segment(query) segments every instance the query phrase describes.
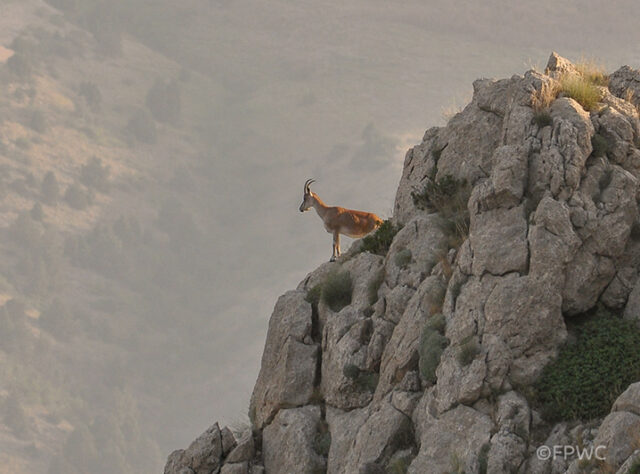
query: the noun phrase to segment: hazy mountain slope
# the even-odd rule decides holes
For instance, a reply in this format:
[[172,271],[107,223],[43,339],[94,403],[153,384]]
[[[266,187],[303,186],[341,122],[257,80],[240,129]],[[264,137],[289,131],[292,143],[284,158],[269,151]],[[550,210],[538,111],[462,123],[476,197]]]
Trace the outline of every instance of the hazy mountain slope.
[[[1,136],[0,163],[2,167],[0,218],[2,229],[1,260],[2,362],[0,371],[3,422],[0,439],[3,472],[46,472],[53,458],[52,472],[87,472],[86,463],[91,463],[91,472],[151,472],[159,467],[161,445],[172,445],[179,433],[164,428],[185,415],[174,400],[201,399],[201,391],[210,391],[197,377],[209,365],[206,348],[216,312],[229,303],[209,293],[219,277],[212,250],[228,231],[199,193],[211,186],[211,177],[199,170],[208,168],[206,150],[195,130],[206,107],[200,97],[215,98],[221,89],[210,80],[154,52],[129,37],[122,37],[119,50],[106,51],[93,35],[70,24],[43,2],[3,3],[3,44],[16,53],[2,65]],[[170,88],[149,100],[148,93],[159,80]],[[172,91],[177,89],[178,105],[166,116],[162,100],[176,100]]]

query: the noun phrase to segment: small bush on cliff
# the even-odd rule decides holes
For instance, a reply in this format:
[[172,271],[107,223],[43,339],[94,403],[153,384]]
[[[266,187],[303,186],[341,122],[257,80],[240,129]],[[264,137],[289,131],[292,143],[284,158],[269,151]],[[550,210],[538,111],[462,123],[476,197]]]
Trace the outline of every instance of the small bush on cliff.
[[405,268],[412,260],[412,253],[410,249],[401,249],[395,256],[394,261],[397,266],[401,268]]
[[466,366],[470,364],[480,352],[480,349],[477,343],[473,338],[469,338],[462,343],[458,349],[457,359],[461,366]]
[[633,322],[624,320],[603,310],[578,327],[576,340],[562,348],[557,359],[546,366],[535,387],[536,402],[541,406],[543,415],[548,421],[582,419],[591,419],[605,415],[610,411],[612,403],[628,385],[640,379],[640,331]]
[[362,242],[361,251],[364,252],[368,252],[379,255],[384,256],[386,255],[393,240],[400,228],[396,226],[389,220],[385,220],[381,226],[371,235],[365,237]]
[[322,286],[321,295],[322,300],[332,311],[337,312],[351,303],[353,285],[351,277],[348,271],[341,272],[330,272]]
[[597,157],[601,157],[606,155],[608,151],[608,142],[606,138],[600,134],[596,134],[591,138],[592,148],[592,156]]
[[469,214],[467,206],[471,192],[471,188],[465,179],[457,179],[450,174],[437,180],[429,180],[420,193],[412,193],[413,202],[418,208],[438,213],[442,219],[441,224],[442,229],[449,235],[449,248],[457,248],[464,241],[469,231]]
[[379,376],[377,373],[364,370],[362,370],[354,364],[346,364],[343,368],[343,373],[345,377],[353,381],[360,390],[374,392],[377,386]]
[[640,474],[640,458],[637,458],[630,467],[628,471],[627,470],[627,474]]
[[439,312],[430,318],[425,326],[421,335],[419,350],[419,369],[421,378],[426,381],[432,383],[436,383],[436,370],[439,364],[442,353],[449,343],[448,339],[443,335],[445,326],[444,316]]

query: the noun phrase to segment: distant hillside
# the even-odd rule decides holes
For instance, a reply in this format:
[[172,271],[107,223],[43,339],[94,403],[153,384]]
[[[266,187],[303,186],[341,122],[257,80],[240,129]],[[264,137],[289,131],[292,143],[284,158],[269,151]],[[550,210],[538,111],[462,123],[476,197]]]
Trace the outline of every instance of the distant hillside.
[[125,32],[99,30],[95,25],[74,23],[42,1],[3,2],[0,92],[0,302],[0,473],[158,472],[163,454],[185,434],[165,428],[185,416],[179,402],[197,395],[203,388],[196,375],[204,371],[209,324],[218,307],[208,289],[218,278],[215,260],[208,258],[223,229],[213,225],[217,217],[200,197],[211,187],[209,146],[198,129],[221,88],[209,79],[144,46]]

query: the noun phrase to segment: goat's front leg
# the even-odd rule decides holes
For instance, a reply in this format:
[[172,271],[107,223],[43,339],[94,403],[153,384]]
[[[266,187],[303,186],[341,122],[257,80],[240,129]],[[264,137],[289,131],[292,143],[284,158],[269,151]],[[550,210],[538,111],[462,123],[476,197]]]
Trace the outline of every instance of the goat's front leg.
[[330,260],[330,262],[334,262],[339,254],[339,233],[334,231],[333,235],[333,239],[332,256]]

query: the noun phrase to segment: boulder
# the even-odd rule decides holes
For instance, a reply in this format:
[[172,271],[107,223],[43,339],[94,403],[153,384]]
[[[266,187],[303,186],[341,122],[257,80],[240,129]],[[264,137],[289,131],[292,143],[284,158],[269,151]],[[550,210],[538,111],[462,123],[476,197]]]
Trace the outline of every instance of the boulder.
[[[441,225],[439,216],[435,214],[417,216],[411,220],[396,234],[385,261],[385,281],[388,286],[393,289],[398,286],[402,286],[414,289],[418,287],[424,278],[429,275],[436,264],[447,255],[447,239]],[[397,258],[398,252],[410,252],[411,258],[409,263],[402,266],[398,265]]]
[[408,303],[400,321],[395,328],[383,354],[380,369],[380,377],[375,396],[376,400],[380,400],[390,391],[392,387],[401,382],[406,374],[410,371],[415,371],[418,367],[418,351],[422,330],[428,317],[436,313],[444,297],[445,287],[440,277],[430,276],[422,282]]
[[250,430],[247,430],[240,438],[237,442],[237,444],[234,449],[230,452],[225,460],[226,463],[240,463],[251,460],[255,454],[254,441],[253,436]]
[[[440,143],[445,145],[441,152],[437,165],[436,181],[448,175],[464,180],[473,185],[481,178],[485,178],[491,172],[492,156],[494,151],[500,143],[501,139],[503,120],[499,115],[479,109],[477,102],[478,91],[476,91],[472,102],[462,111],[449,120],[446,128],[442,130],[439,136]],[[495,95],[500,93],[496,90]]]
[[306,292],[297,290],[288,292],[279,298],[271,317],[261,364],[260,372],[251,398],[250,409],[255,427],[261,428],[271,420],[281,406],[300,406],[309,402],[313,393],[316,367],[319,350],[317,344],[307,344],[312,332],[312,312],[311,305],[305,301]]
[[543,368],[557,353],[559,346],[566,340],[567,333],[561,311],[562,300],[557,287],[529,276],[520,277],[511,274],[501,278],[488,298],[485,307],[485,317],[484,338],[491,334],[495,339],[483,343],[487,346],[488,358],[494,360],[505,358],[509,367],[509,378],[512,383],[526,385],[531,384],[540,374]]
[[367,464],[376,464],[384,467],[392,454],[398,450],[405,448],[413,443],[411,420],[391,404],[390,400],[386,399],[371,407],[366,420],[358,430],[351,448],[346,456],[344,472],[358,473]]
[[249,463],[245,461],[238,463],[225,463],[220,470],[220,474],[249,474]]
[[517,472],[525,462],[527,443],[529,436],[531,414],[526,400],[516,392],[512,391],[499,396],[496,420],[499,427],[498,432],[492,436],[490,448],[487,455],[487,472]]
[[637,100],[640,98],[640,71],[636,70],[626,65],[613,72],[609,77],[608,89],[616,96],[622,98],[629,98]]
[[405,157],[402,175],[395,199],[393,217],[394,223],[404,225],[421,212],[414,204],[412,194],[421,192],[425,184],[425,179],[435,177],[436,165],[443,148],[447,145],[440,140],[441,128],[433,127],[426,131],[421,143],[407,151]]
[[187,449],[174,451],[169,457],[164,472],[166,474],[184,474],[190,470],[195,474],[209,474],[213,472],[217,472],[221,465],[221,459],[223,455],[222,433],[217,423],[209,428],[191,443]]
[[557,77],[562,74],[578,74],[578,71],[572,63],[567,59],[560,56],[555,52],[552,52],[548,60],[545,70],[545,74],[551,75]]
[[640,382],[632,384],[617,398],[612,407],[613,412],[623,411],[631,413],[640,417]]
[[367,372],[367,349],[372,333],[372,320],[349,305],[338,313],[329,313],[323,332],[322,353],[321,382],[320,386],[325,402],[337,408],[348,409],[357,408],[367,405],[373,396],[373,387],[370,388],[358,374],[348,374],[349,365],[353,371]]
[[328,424],[331,435],[331,444],[328,456],[327,465],[327,474],[340,474],[345,472],[345,464],[347,461],[347,456],[353,445],[359,430],[369,416],[369,409],[367,408],[344,411],[327,405],[326,416],[326,420]]
[[[472,273],[477,276],[482,276],[485,272],[495,275],[503,275],[510,272],[525,273],[528,261],[527,226],[523,207],[519,206],[509,209],[496,209],[477,214],[472,214],[469,240],[473,254]],[[472,195],[472,200],[476,197]]]
[[[603,420],[592,443],[594,447],[604,446],[605,450],[601,454],[606,460],[606,465],[613,472],[622,466],[636,451],[640,442],[640,381],[629,386],[614,402],[611,413]],[[575,460],[570,467],[574,472],[579,472],[579,461]]]
[[432,392],[427,391],[414,411],[414,422],[420,448],[416,457],[412,462],[407,472],[411,474],[420,474],[428,472],[478,472],[480,451],[489,443],[493,424],[490,417],[464,405],[460,405],[438,416],[435,415],[434,407],[430,407],[432,399]]
[[264,466],[267,473],[290,473],[297,472],[310,474],[326,468],[324,458],[314,450],[314,441],[321,418],[321,412],[318,406],[309,405],[301,408],[281,409],[270,424],[264,428],[262,445]]

